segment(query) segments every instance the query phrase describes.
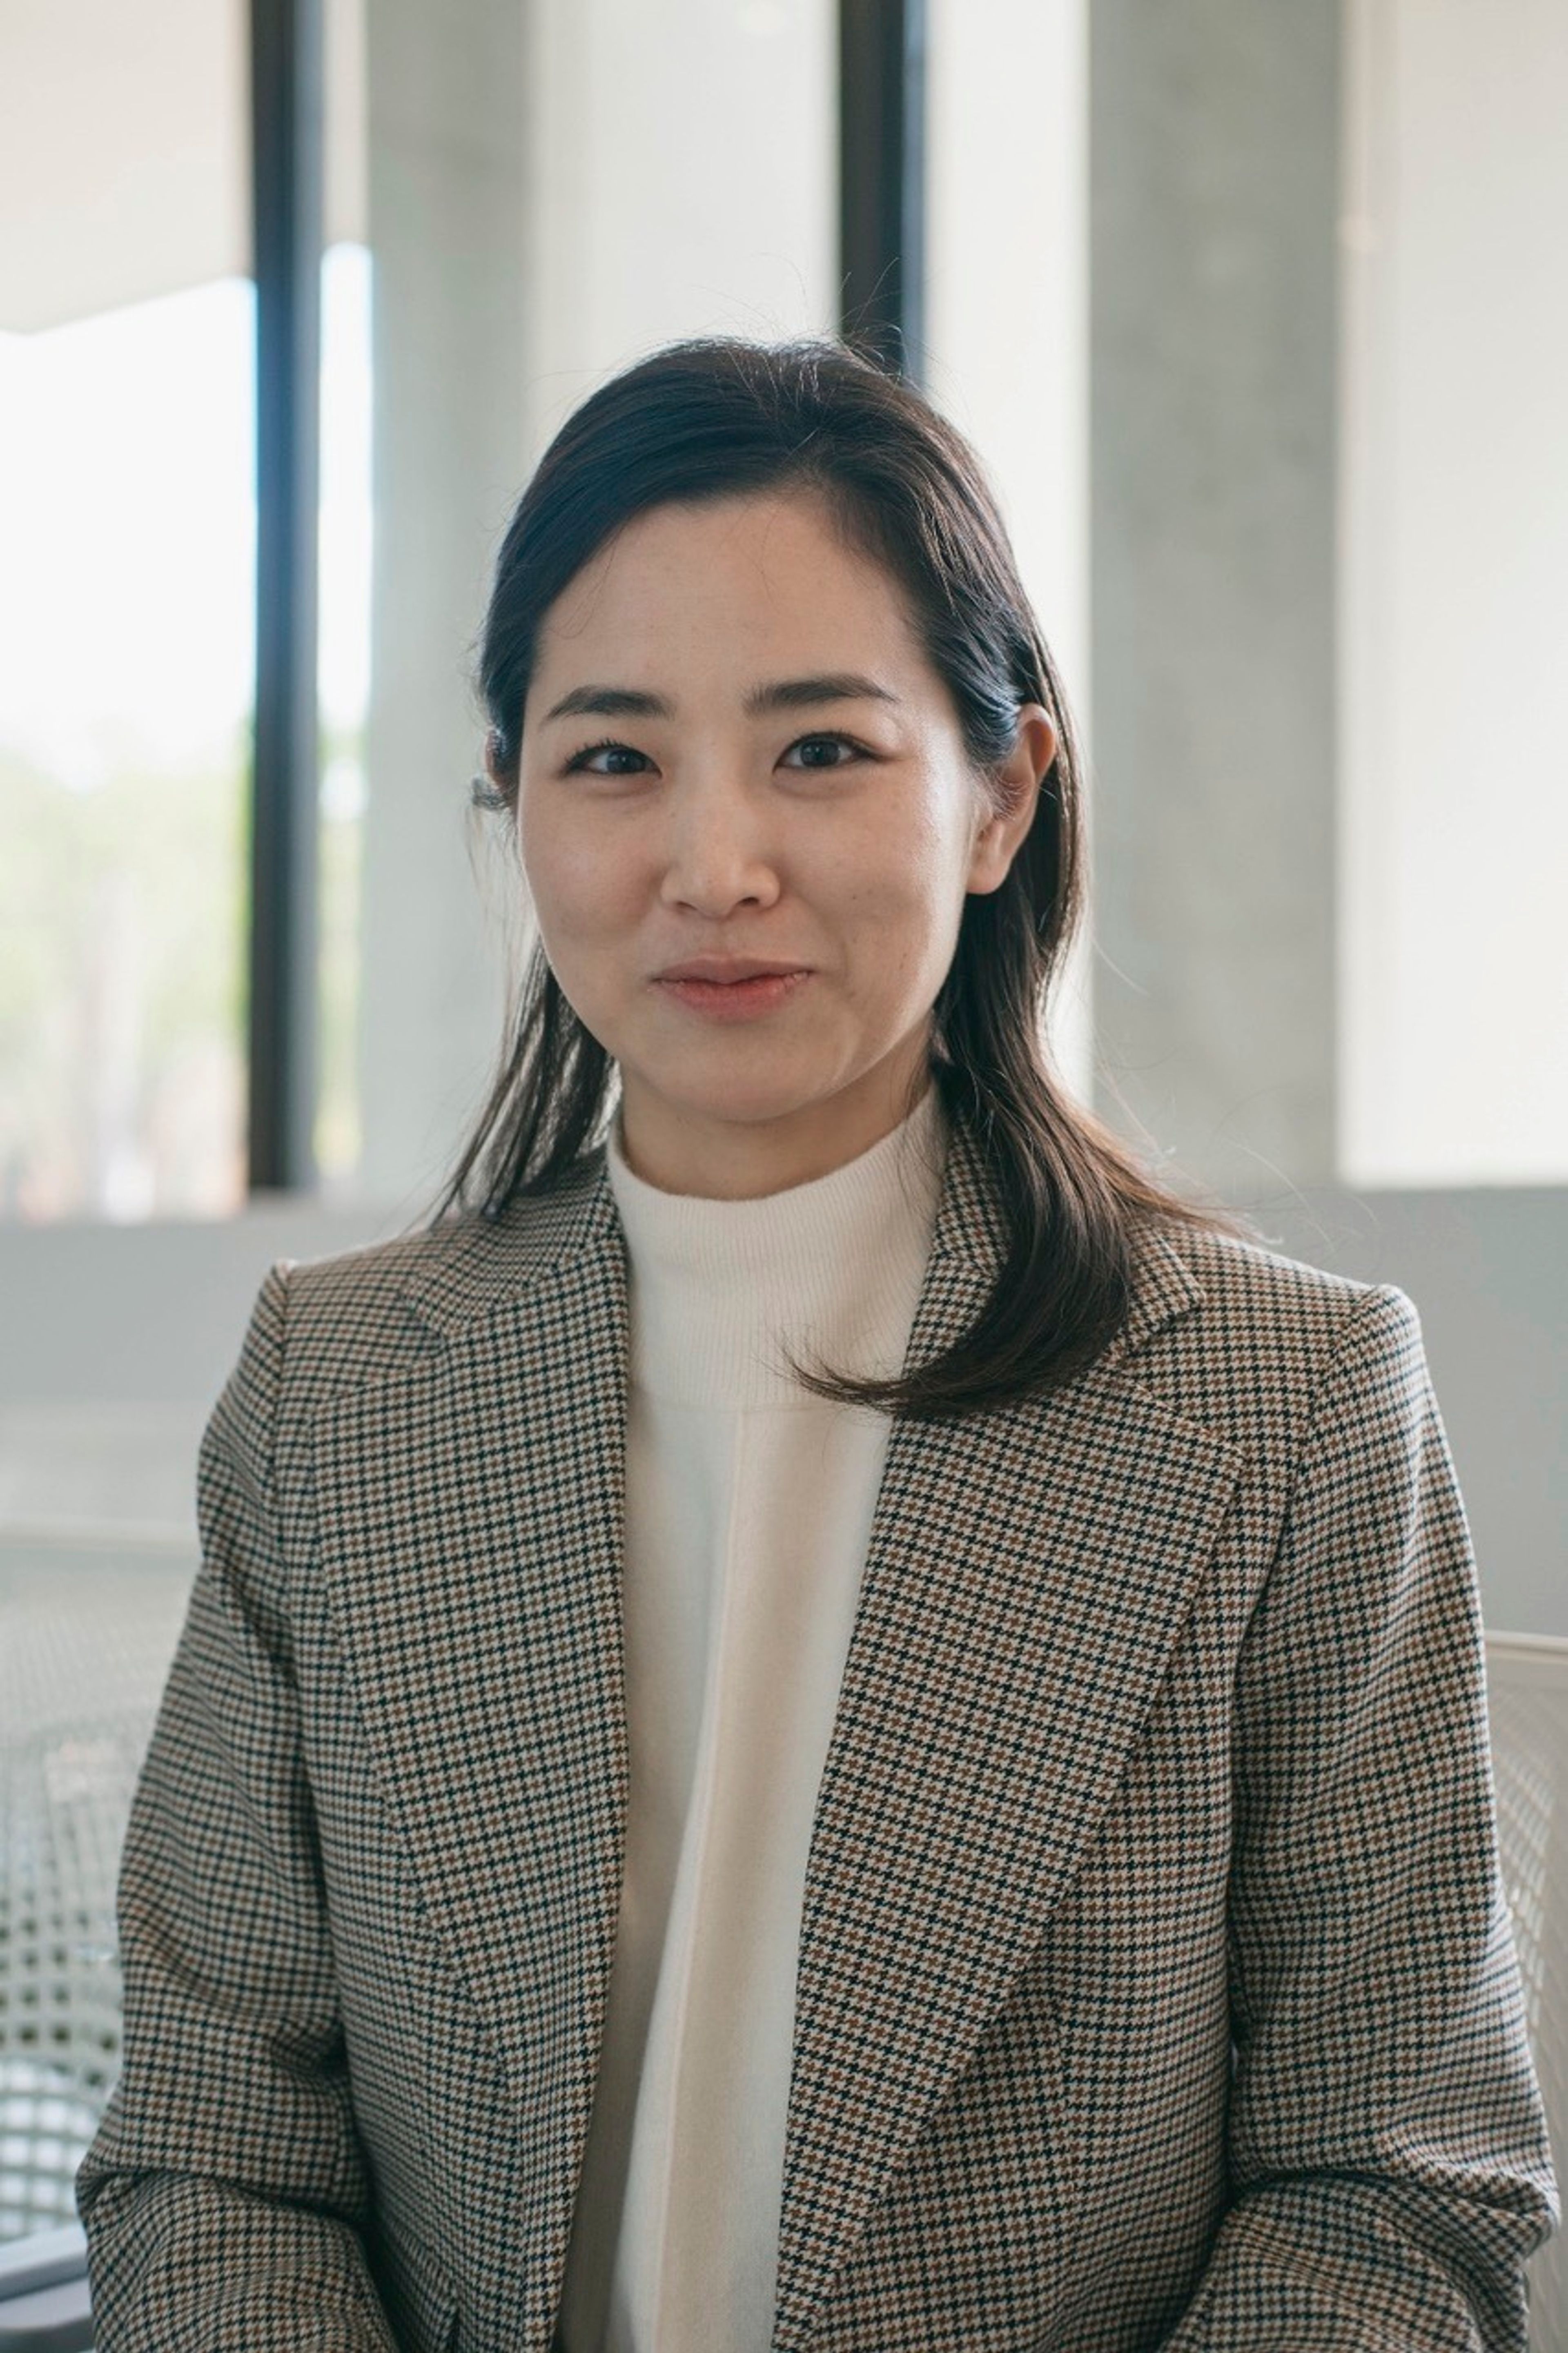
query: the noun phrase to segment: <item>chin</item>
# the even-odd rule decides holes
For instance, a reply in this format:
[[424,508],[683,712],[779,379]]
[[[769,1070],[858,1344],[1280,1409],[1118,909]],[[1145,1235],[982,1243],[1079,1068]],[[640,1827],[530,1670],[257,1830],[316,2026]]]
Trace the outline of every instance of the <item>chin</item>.
[[817,1097],[784,1094],[774,1091],[737,1087],[706,1096],[679,1099],[666,1098],[677,1114],[710,1124],[752,1126],[761,1126],[812,1107]]
[[762,1071],[751,1072],[742,1068],[729,1078],[710,1087],[694,1088],[689,1084],[651,1088],[644,1081],[641,1091],[646,1100],[653,1101],[670,1116],[696,1123],[758,1126],[805,1112],[830,1099],[837,1089],[778,1083]]

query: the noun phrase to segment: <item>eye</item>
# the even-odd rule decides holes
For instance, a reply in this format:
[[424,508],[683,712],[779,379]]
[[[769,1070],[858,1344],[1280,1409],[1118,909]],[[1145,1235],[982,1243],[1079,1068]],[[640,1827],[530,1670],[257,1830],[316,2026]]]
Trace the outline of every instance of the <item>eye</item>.
[[837,733],[819,733],[800,738],[788,748],[792,752],[817,751],[824,747],[842,751],[849,756],[846,759],[807,759],[802,765],[814,769],[831,769],[849,765],[852,760],[867,756],[862,746],[846,735]]
[[634,761],[642,761],[646,756],[616,739],[604,739],[583,748],[567,763],[566,773],[582,772],[603,776],[622,776],[637,772],[622,767],[601,768],[589,766],[589,763],[602,754],[615,754]]

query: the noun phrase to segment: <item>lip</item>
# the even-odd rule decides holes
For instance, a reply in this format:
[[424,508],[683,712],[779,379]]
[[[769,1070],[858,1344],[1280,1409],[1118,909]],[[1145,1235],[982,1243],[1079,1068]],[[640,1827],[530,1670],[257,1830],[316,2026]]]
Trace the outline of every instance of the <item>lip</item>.
[[659,981],[699,981],[729,986],[748,979],[800,974],[809,969],[794,964],[750,958],[703,955],[673,965],[655,976]]
[[798,993],[812,976],[810,968],[799,968],[766,973],[727,983],[700,979],[660,979],[657,985],[677,1003],[701,1018],[724,1023],[742,1022],[767,1015]]

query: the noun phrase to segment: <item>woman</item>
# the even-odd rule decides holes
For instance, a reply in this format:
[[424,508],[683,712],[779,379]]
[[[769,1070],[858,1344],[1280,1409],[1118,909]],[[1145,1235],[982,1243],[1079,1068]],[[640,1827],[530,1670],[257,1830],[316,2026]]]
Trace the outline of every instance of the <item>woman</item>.
[[1038,1016],[1078,913],[1080,784],[1061,694],[974,457],[918,395],[839,346],[703,341],[658,353],[595,394],[557,436],[501,547],[481,656],[490,800],[512,822],[541,940],[500,1080],[429,1229],[334,1261],[273,1269],[202,1451],[203,1566],[135,1807],[122,1867],[125,2068],[80,2181],[103,2349],[316,2347],[742,2353],[765,2347],[1455,2352],[1524,2346],[1524,2263],[1558,2212],[1495,1851],[1475,1572],[1409,1303],[1271,1257],[1164,1193],[1065,1093],[1045,1060]]

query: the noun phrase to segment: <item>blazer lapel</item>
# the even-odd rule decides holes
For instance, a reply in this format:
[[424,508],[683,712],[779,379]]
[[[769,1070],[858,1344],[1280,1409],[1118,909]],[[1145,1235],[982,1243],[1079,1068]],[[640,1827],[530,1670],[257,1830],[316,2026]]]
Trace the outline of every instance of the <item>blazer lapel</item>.
[[[773,2345],[782,2352],[808,2343],[815,2312],[855,2244],[881,2190],[981,2038],[1108,1808],[1226,1512],[1238,1468],[1228,1448],[1171,1412],[1119,1368],[1142,1334],[1193,1303],[1193,1289],[1173,1256],[1154,1244],[1124,1339],[1086,1376],[1046,1400],[953,1423],[894,1425],[812,1839],[800,1943]],[[931,1353],[972,1321],[986,1293],[994,1254],[977,1243],[985,1216],[979,1169],[956,1137],[930,1267],[910,1338],[910,1361]]]
[[543,1264],[491,1262],[422,1306],[444,1341],[405,1378],[339,1399],[315,1428],[325,1573],[368,1736],[421,1876],[432,1922],[480,2007],[504,2067],[539,2197],[528,2206],[526,2255],[549,2269],[563,2253],[596,2069],[623,1872],[626,1783],[621,1590],[627,1319],[625,1260],[612,1203],[594,1190]]

